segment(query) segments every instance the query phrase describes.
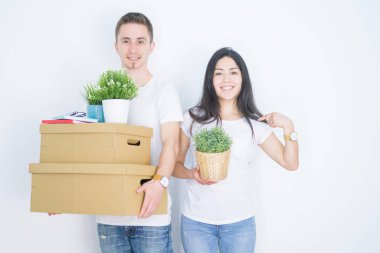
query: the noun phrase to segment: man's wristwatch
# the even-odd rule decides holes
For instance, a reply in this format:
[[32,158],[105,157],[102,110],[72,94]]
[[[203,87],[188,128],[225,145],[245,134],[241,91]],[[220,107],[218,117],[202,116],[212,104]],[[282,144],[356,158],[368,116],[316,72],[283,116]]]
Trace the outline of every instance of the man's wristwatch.
[[155,174],[152,179],[152,180],[156,180],[159,181],[161,185],[165,188],[167,188],[169,184],[169,179],[167,177],[156,174]]
[[298,136],[296,132],[293,132],[287,135],[284,135],[284,137],[285,141],[296,141],[298,140]]

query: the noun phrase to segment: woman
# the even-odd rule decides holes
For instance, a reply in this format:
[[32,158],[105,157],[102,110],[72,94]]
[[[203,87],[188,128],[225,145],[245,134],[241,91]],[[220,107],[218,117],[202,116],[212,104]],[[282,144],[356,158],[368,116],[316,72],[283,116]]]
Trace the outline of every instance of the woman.
[[[263,115],[258,110],[254,101],[251,83],[246,64],[240,55],[231,48],[223,48],[214,53],[207,66],[204,82],[202,98],[199,104],[186,112],[181,128],[179,150],[173,176],[180,178],[187,179],[187,187],[181,222],[181,237],[185,252],[190,253],[223,253],[254,252],[256,229],[251,192],[251,181],[250,174],[253,169],[251,165],[253,156],[259,147],[272,159],[287,170],[296,170],[298,166],[298,145],[293,122],[285,116],[275,112]],[[195,133],[204,128],[212,128],[219,125],[233,140],[227,178],[219,182],[205,181],[200,178],[199,169],[196,165],[194,142],[193,137]],[[193,169],[184,168],[184,163],[187,151],[190,147],[194,163]],[[273,133],[271,128],[280,127],[284,131],[285,145],[283,145]]]

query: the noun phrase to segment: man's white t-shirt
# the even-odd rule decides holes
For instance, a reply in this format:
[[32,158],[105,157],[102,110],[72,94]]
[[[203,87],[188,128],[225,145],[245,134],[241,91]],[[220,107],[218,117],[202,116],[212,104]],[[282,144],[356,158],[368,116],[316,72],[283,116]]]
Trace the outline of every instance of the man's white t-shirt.
[[[227,178],[211,185],[201,185],[196,180],[190,179],[186,182],[186,191],[183,209],[183,215],[189,218],[200,222],[217,225],[233,223],[252,217],[254,214],[253,200],[251,182],[251,173],[253,169],[253,158],[259,147],[258,145],[265,141],[268,136],[272,133],[271,127],[264,123],[253,120],[251,122],[254,132],[253,137],[251,129],[245,118],[229,121],[223,120],[221,126],[224,130],[232,139],[232,145]],[[216,121],[202,125],[195,122],[192,127],[190,135],[190,126],[193,121],[188,112],[184,114],[184,119],[181,128],[185,135],[190,138],[190,150],[193,162],[192,168],[197,166],[194,141],[192,137],[199,131],[205,128],[209,129],[216,126]]]
[[[151,140],[151,164],[157,165],[158,163],[162,146],[160,135],[160,124],[171,122],[179,122],[183,120],[181,108],[177,92],[173,86],[154,77],[149,82],[139,89],[137,97],[131,100],[128,116],[128,124],[133,125],[144,126],[153,128],[153,136]],[[98,223],[113,225],[128,226],[164,226],[170,224],[170,215],[171,199],[169,194],[168,199],[168,215],[154,215],[148,218],[138,219],[137,216],[97,216],[96,219]]]

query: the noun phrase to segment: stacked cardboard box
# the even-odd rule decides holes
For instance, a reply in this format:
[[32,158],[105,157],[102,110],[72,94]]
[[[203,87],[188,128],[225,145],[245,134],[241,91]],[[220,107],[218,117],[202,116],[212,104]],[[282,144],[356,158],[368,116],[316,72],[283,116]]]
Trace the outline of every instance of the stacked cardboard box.
[[[42,124],[40,128],[41,137],[40,164],[30,164],[29,170],[32,175],[32,188],[31,211],[36,212],[65,213],[119,215],[137,215],[141,208],[144,195],[136,193],[137,187],[153,177],[157,167],[150,165],[150,143],[153,132],[151,128],[112,123],[93,124]],[[167,193],[163,198],[155,213],[162,214],[167,213]]]

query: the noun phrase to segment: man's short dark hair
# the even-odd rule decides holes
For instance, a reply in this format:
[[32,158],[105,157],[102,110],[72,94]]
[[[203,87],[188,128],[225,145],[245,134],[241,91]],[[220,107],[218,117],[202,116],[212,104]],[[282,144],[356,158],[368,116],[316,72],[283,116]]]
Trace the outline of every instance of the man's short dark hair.
[[121,26],[125,24],[132,23],[144,25],[148,30],[150,37],[150,42],[154,41],[153,40],[153,29],[152,25],[150,21],[144,14],[135,12],[129,12],[120,18],[116,26],[115,31],[115,35],[116,41]]

